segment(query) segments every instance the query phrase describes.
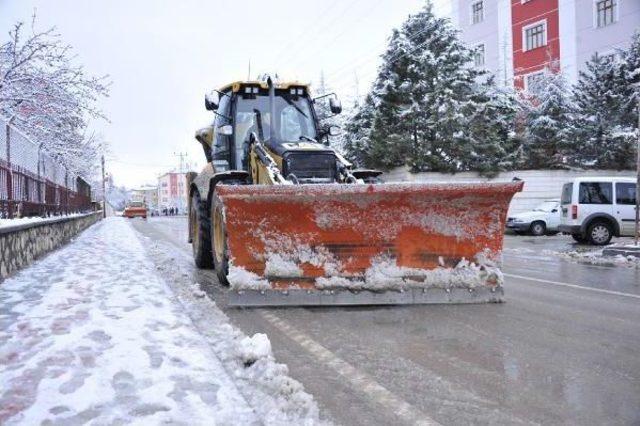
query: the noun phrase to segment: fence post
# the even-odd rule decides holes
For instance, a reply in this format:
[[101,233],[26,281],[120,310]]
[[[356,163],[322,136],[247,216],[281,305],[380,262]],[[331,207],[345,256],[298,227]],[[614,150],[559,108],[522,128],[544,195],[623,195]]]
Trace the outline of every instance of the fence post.
[[11,144],[10,140],[11,134],[10,127],[16,115],[13,115],[6,124],[6,149],[7,165],[8,169],[7,178],[8,216],[11,220],[13,217],[13,205],[12,207],[13,199],[13,174],[11,162]]
[[37,195],[40,212],[44,217],[44,212],[42,206],[44,204],[42,198],[42,192],[41,169],[41,151],[42,143],[38,144],[37,163]]

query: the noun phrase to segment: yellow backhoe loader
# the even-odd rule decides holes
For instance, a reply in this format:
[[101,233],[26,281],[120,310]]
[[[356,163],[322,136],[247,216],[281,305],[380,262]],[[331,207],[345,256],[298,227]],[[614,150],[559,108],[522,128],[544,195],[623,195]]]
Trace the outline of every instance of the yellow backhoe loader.
[[233,306],[281,306],[409,304],[499,302],[503,296],[500,262],[506,213],[512,196],[522,188],[522,182],[502,183],[438,184],[418,183],[380,184],[380,171],[355,169],[352,164],[322,141],[335,132],[317,119],[316,104],[325,102],[333,114],[341,113],[341,105],[334,93],[313,99],[307,85],[296,83],[279,83],[267,78],[262,81],[235,82],[205,96],[205,107],[216,114],[215,123],[195,133],[208,161],[202,173],[190,175],[189,233],[196,265],[202,268],[214,268],[221,284],[230,286],[229,304]]

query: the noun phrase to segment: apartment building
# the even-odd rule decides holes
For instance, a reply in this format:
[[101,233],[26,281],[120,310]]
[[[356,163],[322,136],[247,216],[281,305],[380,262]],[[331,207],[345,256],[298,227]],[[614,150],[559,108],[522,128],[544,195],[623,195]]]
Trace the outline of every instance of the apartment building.
[[174,208],[177,208],[179,213],[186,213],[187,205],[187,196],[186,173],[170,172],[162,175],[158,178],[158,206],[159,210]]
[[618,49],[629,47],[633,32],[640,29],[640,0],[453,0],[450,15],[454,24],[460,29],[462,38],[469,47],[476,49],[475,66],[484,68],[493,73],[499,83],[526,89],[545,68],[558,67],[573,84],[577,81],[579,71],[585,68],[585,62],[595,54],[606,55],[615,55]]

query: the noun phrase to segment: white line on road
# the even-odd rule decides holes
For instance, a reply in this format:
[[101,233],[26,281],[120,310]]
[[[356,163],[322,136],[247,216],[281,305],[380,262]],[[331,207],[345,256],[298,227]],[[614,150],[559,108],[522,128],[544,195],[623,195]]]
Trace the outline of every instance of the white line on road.
[[355,368],[309,337],[290,326],[287,322],[268,312],[259,312],[263,317],[274,326],[314,356],[351,382],[352,386],[359,391],[366,393],[368,397],[408,423],[420,425],[440,425],[438,423],[402,399],[379,384],[371,377]]
[[615,291],[583,286],[572,284],[530,277],[525,276],[506,273],[503,273],[504,276],[508,277],[540,282],[554,285],[590,291],[607,294],[619,296],[629,297],[633,298],[640,299],[640,295],[633,294],[620,292]]

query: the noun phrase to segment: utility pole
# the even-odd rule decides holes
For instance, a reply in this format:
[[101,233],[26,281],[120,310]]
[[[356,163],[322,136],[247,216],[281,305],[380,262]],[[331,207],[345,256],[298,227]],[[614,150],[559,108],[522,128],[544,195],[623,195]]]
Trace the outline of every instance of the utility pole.
[[101,158],[102,174],[102,180],[103,200],[103,218],[106,218],[106,189],[105,168],[105,159],[103,154]]
[[186,153],[178,152],[180,153],[174,153],[174,156],[176,156],[180,158],[179,174],[180,173],[185,173],[184,166],[185,165],[184,161],[187,156],[188,158],[188,153],[184,152]]

